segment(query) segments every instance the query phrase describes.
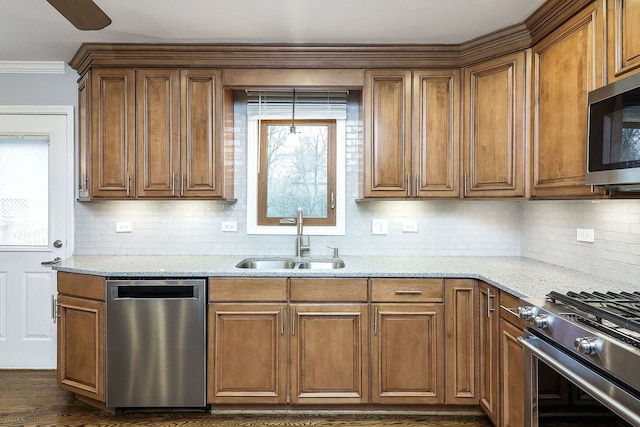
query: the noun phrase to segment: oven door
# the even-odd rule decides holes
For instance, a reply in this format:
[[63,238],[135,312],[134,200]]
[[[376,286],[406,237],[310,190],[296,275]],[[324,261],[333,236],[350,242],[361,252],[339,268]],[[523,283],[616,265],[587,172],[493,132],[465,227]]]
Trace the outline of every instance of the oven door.
[[611,426],[628,425],[623,420],[635,426],[640,426],[640,398],[589,366],[576,359],[569,353],[547,342],[541,338],[526,332],[524,337],[517,338],[523,346],[525,379],[524,385],[525,391],[525,427],[539,427],[540,423],[540,409],[538,397],[538,362],[542,361],[599,402],[620,418],[620,423],[607,423]]

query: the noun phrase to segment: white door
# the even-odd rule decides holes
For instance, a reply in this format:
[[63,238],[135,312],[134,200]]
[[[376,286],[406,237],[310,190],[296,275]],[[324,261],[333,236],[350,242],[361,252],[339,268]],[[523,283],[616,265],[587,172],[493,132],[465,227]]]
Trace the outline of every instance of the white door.
[[41,264],[57,257],[64,259],[72,253],[73,207],[73,152],[74,130],[73,107],[63,106],[0,106],[0,368],[56,368],[56,331],[54,303],[56,292],[56,275],[49,265]]

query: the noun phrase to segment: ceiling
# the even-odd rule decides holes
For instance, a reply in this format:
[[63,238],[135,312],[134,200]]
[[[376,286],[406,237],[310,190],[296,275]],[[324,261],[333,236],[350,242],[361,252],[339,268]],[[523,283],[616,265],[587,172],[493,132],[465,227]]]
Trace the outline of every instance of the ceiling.
[[113,21],[111,25],[100,31],[80,31],[75,28],[44,0],[0,0],[0,61],[70,61],[82,42],[190,43],[263,43],[380,44],[458,44],[524,21],[546,0],[325,0],[321,1],[301,0],[94,0]]

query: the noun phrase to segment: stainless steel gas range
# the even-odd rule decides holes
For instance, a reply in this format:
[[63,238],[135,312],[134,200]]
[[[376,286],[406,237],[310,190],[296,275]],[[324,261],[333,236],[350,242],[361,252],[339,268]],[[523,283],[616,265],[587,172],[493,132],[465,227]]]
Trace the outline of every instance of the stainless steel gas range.
[[526,426],[538,427],[541,417],[538,397],[538,362],[542,361],[599,402],[612,413],[613,419],[606,424],[610,426],[625,425],[640,426],[640,292],[628,293],[572,292],[565,294],[550,292],[545,299],[522,299],[517,313],[529,323],[525,336],[519,339],[524,346],[525,376],[525,393],[531,396],[525,396],[525,408]]

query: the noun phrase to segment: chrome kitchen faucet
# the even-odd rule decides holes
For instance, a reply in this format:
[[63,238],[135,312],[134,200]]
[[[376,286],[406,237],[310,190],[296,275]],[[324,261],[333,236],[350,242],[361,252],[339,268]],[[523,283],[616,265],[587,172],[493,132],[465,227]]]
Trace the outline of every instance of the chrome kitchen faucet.
[[303,210],[300,206],[297,211],[297,225],[296,248],[296,257],[301,257],[304,252],[310,252],[310,237],[308,236],[306,245],[303,244]]

